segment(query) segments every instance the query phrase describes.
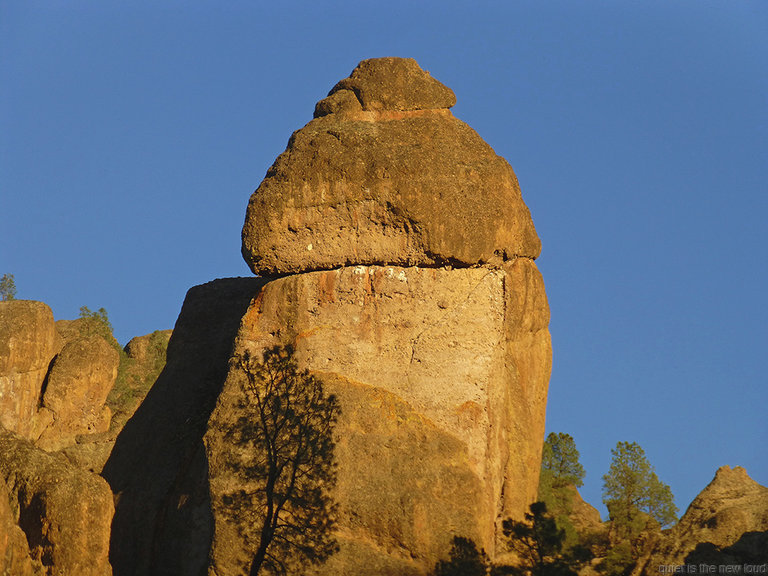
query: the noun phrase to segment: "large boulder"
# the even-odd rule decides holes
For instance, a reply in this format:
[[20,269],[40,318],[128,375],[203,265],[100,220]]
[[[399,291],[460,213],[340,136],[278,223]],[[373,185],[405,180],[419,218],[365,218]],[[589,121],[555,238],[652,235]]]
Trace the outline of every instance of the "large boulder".
[[[343,553],[323,567],[321,573],[353,572],[357,574],[409,573],[424,574],[447,554],[453,535],[471,537],[493,555],[502,518],[521,518],[537,491],[551,353],[546,299],[540,275],[530,260],[520,258],[499,269],[473,268],[455,270],[362,266],[296,275],[270,281],[256,294],[242,321],[233,356],[249,353],[255,356],[276,345],[292,344],[299,366],[331,377],[328,386],[342,401],[338,451],[339,485],[334,495],[342,510],[339,529]],[[242,416],[239,368],[234,363],[208,427],[206,441],[215,533],[212,554],[212,574],[236,574],[244,571],[249,543],[240,538],[237,521],[223,504],[239,488],[235,472],[244,468],[226,432]]]
[[466,266],[491,263],[496,265],[519,256],[537,258],[541,246],[511,167],[471,128],[453,116],[448,109],[456,101],[451,91],[420,69],[413,59],[384,58],[363,61],[348,78],[338,83],[328,98],[318,103],[314,120],[292,135],[286,151],[278,157],[249,202],[242,234],[242,254],[255,274],[281,274],[338,268],[345,265]]
[[50,413],[52,421],[42,433],[37,444],[46,449],[57,449],[74,443],[78,435],[106,432],[109,428],[111,412],[105,403],[116,379],[120,357],[118,351],[101,336],[95,335],[74,339],[66,343],[53,362],[48,377],[42,400],[42,409]]
[[367,111],[391,111],[446,110],[455,105],[456,99],[452,90],[430,76],[428,72],[422,70],[413,58],[393,58],[367,59],[360,62],[350,76],[338,82],[325,100],[321,101],[316,108],[315,116],[322,116],[336,111],[327,105],[332,101],[340,99],[349,99],[353,96],[357,103],[356,109]]
[[39,434],[37,413],[41,398],[42,387],[51,362],[60,347],[51,309],[45,303],[25,300],[0,301],[0,425],[25,437],[32,438]]
[[[29,557],[34,565],[42,565],[45,575],[109,576],[112,572],[108,558],[110,529],[114,509],[112,494],[106,482],[97,475],[75,468],[61,455],[48,454],[23,438],[0,427],[0,479],[4,482],[14,507],[14,518],[26,537]],[[23,557],[14,556],[22,567],[27,564]],[[19,544],[18,532],[14,530],[9,534]]]

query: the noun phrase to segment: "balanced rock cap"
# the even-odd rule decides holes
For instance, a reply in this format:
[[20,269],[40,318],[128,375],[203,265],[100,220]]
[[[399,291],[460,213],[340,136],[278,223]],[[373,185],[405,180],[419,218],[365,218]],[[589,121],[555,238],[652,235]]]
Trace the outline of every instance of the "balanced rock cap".
[[449,109],[456,102],[452,91],[423,71],[413,59],[382,58],[362,61],[347,79],[340,81],[316,107],[314,119],[292,135],[285,152],[278,157],[249,202],[242,234],[242,254],[255,274],[268,275],[331,269],[349,265],[454,266],[496,265],[515,257],[537,258],[541,246],[512,168],[475,131],[452,115]]

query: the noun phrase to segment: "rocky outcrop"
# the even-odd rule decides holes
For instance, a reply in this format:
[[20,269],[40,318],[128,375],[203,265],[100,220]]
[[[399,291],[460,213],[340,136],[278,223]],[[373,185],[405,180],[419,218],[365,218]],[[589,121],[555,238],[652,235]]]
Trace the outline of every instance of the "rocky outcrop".
[[348,78],[339,82],[328,97],[316,105],[316,118],[292,136],[285,152],[279,156],[250,200],[242,236],[244,257],[256,274],[284,274],[359,265],[425,266],[495,264],[518,257],[537,258],[540,244],[511,166],[468,126],[452,116],[448,109],[456,101],[451,91],[420,69],[412,59],[386,58],[363,61]]
[[[243,416],[236,359],[247,350],[257,356],[269,346],[291,344],[300,367],[312,370],[338,398],[342,409],[337,429],[338,482],[332,493],[340,514],[336,534],[341,549],[315,574],[426,574],[448,551],[453,535],[471,537],[493,555],[502,518],[521,517],[536,494],[551,355],[548,307],[542,279],[533,261],[540,245],[511,168],[473,130],[450,115],[454,94],[408,59],[378,59],[364,62],[316,106],[315,120],[296,133],[250,201],[243,232],[243,254],[254,271],[271,277],[219,280],[190,290],[168,344],[167,361],[158,379],[124,427],[113,418],[109,434],[120,432],[102,472],[115,495],[116,509],[111,531],[110,557],[115,575],[184,574],[244,574],[254,544],[238,536],[241,517],[228,516],[226,501],[232,490],[242,489],[242,470],[237,470],[240,447],[224,437],[230,422]],[[134,388],[122,378],[105,403],[127,419]],[[125,350],[132,362],[153,364],[150,340],[132,341]],[[70,446],[61,451],[73,461],[80,457]]]
[[42,564],[33,561],[30,556],[26,538],[23,530],[17,524],[16,516],[11,506],[11,496],[4,479],[0,474],[0,574],[18,576],[37,576],[42,574]]
[[730,549],[734,558],[739,554],[743,559],[752,556],[754,560],[768,561],[762,544],[768,542],[765,532],[768,532],[768,489],[751,479],[744,468],[723,466],[717,472],[713,480],[692,502],[678,524],[664,535],[651,552],[642,558],[634,572],[635,575],[659,574],[659,566],[678,566],[686,563],[695,564],[720,559],[727,563],[729,552],[722,549]]
[[583,499],[575,486],[570,485],[565,488],[570,498],[569,503],[568,519],[571,521],[578,534],[585,535],[607,532],[607,528],[602,521],[599,511],[593,506]]
[[109,437],[114,439],[141,403],[165,366],[168,343],[172,332],[171,330],[159,330],[146,335],[135,337],[129,341],[124,350],[125,354],[121,360],[118,379],[108,397],[106,403],[112,413]]
[[[13,525],[8,532],[11,554],[10,566],[19,567],[13,574],[35,573],[35,567],[42,567],[42,575],[75,574],[86,576],[104,576],[112,573],[108,558],[110,526],[113,514],[113,499],[107,483],[97,475],[75,468],[61,455],[48,454],[20,436],[0,428],[0,492],[0,500],[8,496],[7,502],[0,502],[0,522],[8,526],[7,510],[3,513],[4,504],[9,503],[12,513]],[[25,538],[23,543],[16,528],[20,528]],[[26,544],[26,557],[22,552],[22,544]]]
[[317,104],[314,116],[318,117],[340,111],[328,105],[329,101],[348,100],[358,102],[351,109],[366,111],[391,111],[446,110],[455,105],[456,99],[452,90],[430,76],[428,72],[423,71],[413,58],[379,58],[361,61],[349,77],[341,80],[331,91],[328,97]]
[[125,351],[128,357],[141,364],[157,363],[160,360],[164,365],[166,353],[168,343],[172,334],[172,330],[161,330],[145,335],[132,338],[125,347]]
[[[339,375],[334,388],[340,399],[348,434],[342,426],[338,437],[356,436],[338,456],[340,481],[355,489],[340,489],[337,497],[350,522],[340,528],[356,550],[363,542],[391,562],[415,564],[420,571],[432,565],[448,548],[456,532],[476,538],[488,550],[493,550],[496,523],[506,516],[520,516],[536,495],[541,444],[537,429],[543,435],[549,344],[546,307],[541,280],[532,263],[520,259],[500,269],[477,268],[454,270],[362,266],[290,276],[269,282],[257,293],[241,324],[235,354],[259,352],[278,344],[294,344],[299,365],[316,372]],[[234,375],[225,385],[206,434],[212,495],[215,500],[227,496],[219,487],[229,485],[230,470],[216,467],[217,457],[227,440],[219,433],[240,416],[237,405],[241,392]],[[216,574],[238,573],[228,559],[240,556],[233,541],[215,541]],[[368,441],[358,420],[389,423],[388,429],[377,432],[377,442]],[[445,479],[446,494],[436,497],[427,486],[427,477]],[[413,472],[407,462],[423,465],[420,483],[410,479]],[[400,406],[405,415],[392,420],[390,405]],[[224,531],[230,517],[213,515]],[[436,502],[446,516],[428,514]],[[363,400],[364,396],[386,398],[388,402]],[[543,357],[545,364],[540,367],[527,364]],[[433,453],[440,445],[445,454],[437,458]],[[410,502],[415,508],[402,510],[402,502]]]
[[52,360],[60,348],[61,344],[56,331],[52,313],[49,307],[41,302],[21,300],[0,301],[0,425],[9,430],[30,438],[40,435],[37,414],[41,399],[42,386]]
[[115,382],[119,361],[119,354],[115,347],[116,342],[109,343],[104,336],[90,331],[83,320],[54,322],[50,308],[42,302],[26,301],[0,302],[0,426],[35,442],[40,447],[50,451],[62,449],[77,444],[79,436],[96,434],[108,431],[111,415],[105,401]]
[[39,446],[49,450],[58,449],[74,443],[77,435],[105,432],[109,429],[111,410],[104,404],[116,378],[120,359],[118,351],[99,335],[74,339],[66,343],[53,362],[44,392],[41,411],[49,411],[53,420],[42,433],[37,442]]
[[[300,368],[322,375],[341,402],[337,455],[339,482],[334,494],[340,510],[338,533],[341,551],[317,573],[424,574],[448,551],[453,535],[472,537],[493,556],[502,518],[521,518],[537,491],[551,355],[548,306],[541,276],[533,262],[541,247],[512,170],[473,130],[450,114],[454,94],[409,59],[386,58],[364,61],[315,108],[315,119],[295,134],[249,201],[242,237],[244,257],[256,274],[282,275],[260,286],[241,322],[232,354],[258,357],[269,347],[291,345]],[[231,514],[224,504],[243,483],[237,477],[244,467],[225,432],[243,415],[239,365],[234,361],[205,434],[214,527],[210,574],[236,574],[246,572],[253,543],[244,541],[243,515]]]

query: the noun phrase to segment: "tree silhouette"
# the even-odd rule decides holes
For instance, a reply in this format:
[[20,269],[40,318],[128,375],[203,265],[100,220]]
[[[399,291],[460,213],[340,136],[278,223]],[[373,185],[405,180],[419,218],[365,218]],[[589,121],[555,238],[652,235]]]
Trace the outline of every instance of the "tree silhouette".
[[436,576],[486,576],[489,570],[490,566],[488,557],[483,549],[478,549],[474,541],[465,537],[455,536],[452,541],[452,545],[449,555],[450,560],[442,560],[437,563],[433,575]]
[[502,527],[509,546],[519,557],[519,565],[499,567],[493,573],[498,574],[511,574],[517,576],[575,576],[581,566],[591,559],[591,553],[585,548],[577,545],[564,552],[565,531],[558,528],[554,518],[547,514],[547,508],[545,502],[535,502],[530,505],[530,512],[525,514],[525,521],[504,520]]
[[262,361],[257,361],[247,353],[236,360],[242,374],[244,397],[241,407],[245,409],[235,425],[228,433],[229,438],[244,448],[241,473],[254,482],[253,487],[241,490],[228,498],[227,505],[237,516],[249,515],[240,525],[251,531],[245,536],[258,543],[250,568],[251,576],[261,573],[286,574],[292,564],[303,565],[321,563],[338,549],[333,533],[337,508],[329,493],[336,481],[333,430],[340,411],[338,402],[334,395],[326,395],[320,380],[297,367],[291,347],[277,347],[264,352]]

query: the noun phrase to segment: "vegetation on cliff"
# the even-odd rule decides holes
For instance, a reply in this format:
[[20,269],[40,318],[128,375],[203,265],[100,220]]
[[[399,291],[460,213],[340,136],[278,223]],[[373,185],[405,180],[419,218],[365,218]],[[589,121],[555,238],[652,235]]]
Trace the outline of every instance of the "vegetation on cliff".
[[5,273],[0,279],[0,301],[9,301],[15,299],[16,291],[15,280],[13,275]]

